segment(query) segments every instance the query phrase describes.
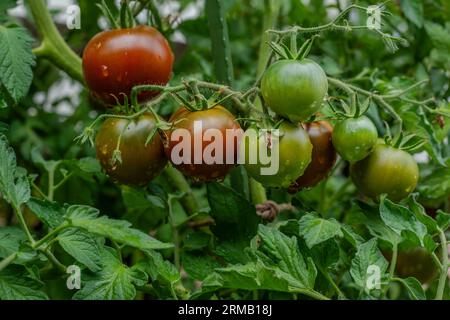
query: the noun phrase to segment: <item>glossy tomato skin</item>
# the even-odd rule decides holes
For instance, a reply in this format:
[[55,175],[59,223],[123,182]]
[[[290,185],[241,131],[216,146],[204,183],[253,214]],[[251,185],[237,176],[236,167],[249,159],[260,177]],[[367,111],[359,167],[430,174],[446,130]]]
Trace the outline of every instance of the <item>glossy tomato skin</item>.
[[[237,163],[237,154],[239,138],[242,134],[242,130],[235,118],[226,108],[219,105],[209,109],[198,111],[190,111],[183,107],[177,110],[171,117],[169,121],[174,124],[173,130],[168,130],[165,145],[165,152],[167,157],[176,168],[186,175],[198,181],[209,181],[223,179],[226,175]],[[223,163],[210,163],[202,156],[209,154],[208,147],[214,141],[208,141],[204,135],[209,129],[217,129],[220,134],[223,138],[222,150],[221,151],[222,156],[218,156],[218,161]],[[180,154],[176,148],[179,143],[182,143],[181,139],[173,138],[177,129],[184,129],[189,133],[190,141],[190,154],[189,161],[180,163],[174,159]],[[201,123],[202,130],[195,133],[195,123]],[[195,163],[196,152],[199,158],[201,163]],[[227,158],[232,159],[232,163],[227,162]],[[227,137],[227,129],[230,135]],[[195,149],[196,143],[199,148]],[[229,148],[226,147],[229,143]]]
[[[302,175],[311,161],[313,147],[311,143],[307,132],[299,125],[294,125],[288,122],[283,122],[279,128],[280,136],[278,146],[279,150],[278,169],[274,174],[270,174],[262,173],[260,169],[269,167],[271,165],[265,165],[259,157],[255,157],[255,162],[251,161],[250,154],[259,154],[261,148],[267,149],[270,143],[273,147],[269,150],[275,150],[273,138],[271,139],[265,134],[258,133],[256,142],[246,138],[254,128],[249,128],[244,135],[240,147],[240,162],[243,163],[249,175],[259,182],[268,187],[275,187],[288,188],[298,177]],[[252,149],[253,145],[257,145],[258,151]]]
[[328,89],[328,84],[326,75],[322,68],[316,63],[309,59],[304,59],[300,61],[296,60],[280,60],[271,65],[265,72],[262,78],[261,85],[261,91],[264,99],[268,106],[277,114],[287,118],[294,122],[306,120],[322,108],[323,101]]
[[350,170],[351,177],[358,190],[370,198],[376,199],[385,192],[390,200],[398,201],[408,196],[415,188],[417,184],[419,176],[419,171],[418,166],[413,157],[407,152],[382,144],[377,144],[371,154],[362,160],[351,165]]
[[[136,119],[131,121],[124,119],[112,118],[108,118],[102,125],[96,136],[96,154],[104,171],[114,180],[120,183],[130,185],[144,185],[161,173],[167,163],[164,153],[163,144],[159,134],[155,134],[149,143],[145,145],[146,140],[155,127],[156,123],[154,116],[148,113],[142,115]],[[122,163],[117,162],[112,164],[111,159],[116,148],[119,137],[123,131],[120,143],[120,150]]]
[[349,118],[339,122],[335,125],[332,138],[333,145],[339,154],[343,159],[353,163],[366,157],[371,151],[377,143],[378,137],[377,129],[376,128],[370,119],[365,116],[362,116],[358,118]]
[[331,170],[336,160],[336,152],[332,143],[332,137],[333,127],[326,121],[318,121],[304,124],[304,127],[307,131],[313,147],[312,152],[312,159],[305,172],[287,189],[291,193],[295,193],[304,188],[310,188],[314,186],[327,176]]
[[[133,86],[144,84],[165,85],[170,79],[174,57],[171,49],[165,37],[155,29],[148,26],[140,26],[130,29],[116,29],[102,32],[93,37],[85,47],[83,55],[83,72],[86,83],[93,96],[109,105],[116,105],[115,96],[122,104],[124,100],[123,93],[130,98],[130,93]],[[159,92],[147,91],[139,94],[138,99],[141,103],[155,96]]]

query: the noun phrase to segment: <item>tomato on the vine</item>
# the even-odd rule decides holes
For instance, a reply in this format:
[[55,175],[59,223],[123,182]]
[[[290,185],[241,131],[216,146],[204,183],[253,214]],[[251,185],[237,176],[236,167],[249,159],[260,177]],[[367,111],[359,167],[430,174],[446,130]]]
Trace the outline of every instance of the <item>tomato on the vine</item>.
[[[165,145],[165,151],[166,155],[174,166],[186,175],[191,177],[199,181],[208,181],[222,179],[236,165],[237,159],[237,150],[240,136],[242,132],[241,127],[233,115],[223,106],[218,105],[208,109],[196,111],[191,111],[183,107],[177,110],[171,117],[169,122],[173,123],[173,128],[167,131],[167,135]],[[216,137],[208,137],[208,132],[213,133],[215,132],[222,137],[216,141]],[[184,144],[188,148],[181,150]],[[187,136],[182,136],[184,129]],[[197,129],[201,126],[201,130]]]
[[336,153],[332,143],[332,134],[333,128],[327,121],[317,121],[315,122],[303,124],[307,131],[313,147],[312,152],[312,159],[305,172],[287,189],[291,193],[295,193],[304,188],[309,188],[314,186],[327,176],[332,168],[336,160]]
[[[143,185],[147,183],[159,174],[164,168],[167,163],[164,153],[163,147],[163,143],[158,133],[154,134],[151,140],[146,144],[149,135],[153,134],[156,123],[155,117],[152,114],[146,113],[133,120],[122,119],[118,118],[109,118],[104,122],[96,136],[96,154],[104,171],[114,180],[124,184],[137,185]],[[117,147],[120,138],[120,143],[119,147],[121,160],[113,161],[113,154]]]
[[[93,37],[86,46],[83,55],[83,72],[86,83],[93,96],[111,106],[118,101],[123,104],[124,99],[123,95],[130,97],[131,89],[137,85],[165,85],[170,79],[174,57],[171,49],[165,37],[154,28],[147,26],[139,26],[129,29],[116,29],[102,32]],[[158,91],[146,91],[139,94],[137,99],[141,102],[147,100],[157,95]]]
[[351,165],[350,170],[351,177],[354,183],[363,194],[374,199],[378,198],[381,194],[386,193],[389,199],[394,201],[398,201],[408,196],[415,188],[417,184],[419,176],[419,169],[417,164],[413,157],[405,151],[383,144],[377,144],[371,154],[362,160]]
[[339,154],[343,159],[353,163],[365,158],[372,150],[377,143],[378,137],[377,129],[370,119],[365,116],[362,116],[357,118],[348,118],[339,122],[335,125],[332,137],[332,141],[335,148]]
[[[240,149],[240,156],[245,167],[250,176],[264,185],[270,187],[279,187],[288,188],[295,180],[295,179],[302,175],[311,161],[313,148],[307,132],[299,125],[294,125],[288,122],[283,122],[279,128],[279,137],[274,139],[272,131],[259,131],[251,127],[246,131],[241,142]],[[268,155],[273,162],[278,156],[278,163],[269,162],[261,157],[261,153]],[[273,167],[269,172],[263,172],[262,169],[266,169]],[[251,136],[256,137],[256,141],[252,141]],[[278,146],[278,152],[275,148],[275,142]]]
[[[434,279],[438,273],[438,269],[435,264],[431,255],[426,249],[419,247],[410,249],[398,251],[396,269],[396,273],[399,277],[404,278],[413,277],[419,280],[423,284],[428,283]],[[389,252],[384,252],[385,257],[390,261],[393,255]]]
[[271,109],[276,113],[293,121],[305,121],[322,108],[323,101],[328,89],[328,84],[326,75],[322,68],[315,62],[306,58],[301,60],[280,60],[271,65],[265,72],[261,81],[261,90],[264,100]]

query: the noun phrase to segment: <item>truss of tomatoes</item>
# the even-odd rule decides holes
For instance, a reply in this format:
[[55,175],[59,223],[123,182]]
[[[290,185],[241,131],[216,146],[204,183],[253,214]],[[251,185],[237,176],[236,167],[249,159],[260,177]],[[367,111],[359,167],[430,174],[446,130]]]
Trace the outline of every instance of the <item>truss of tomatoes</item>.
[[[225,148],[227,141],[223,141],[222,158],[238,159],[239,155],[244,157],[243,163],[249,175],[266,186],[286,188],[290,193],[313,187],[328,176],[335,163],[337,155],[351,164],[351,179],[363,194],[376,200],[383,193],[393,200],[401,200],[415,189],[418,178],[418,166],[410,154],[397,148],[379,143],[377,131],[371,120],[363,115],[338,121],[333,128],[327,121],[306,122],[321,110],[328,88],[327,77],[321,66],[309,58],[283,58],[272,64],[265,72],[261,81],[261,91],[264,102],[276,115],[285,120],[278,126],[265,128],[271,130],[277,128],[279,132],[279,169],[275,174],[263,175],[261,169],[268,165],[257,159],[255,164],[247,161],[250,151],[245,132],[239,143],[233,143],[233,149]],[[186,175],[200,181],[223,179],[234,165],[222,161],[218,163],[195,162],[193,158],[196,152],[204,153],[210,142],[202,140],[198,149],[193,148],[197,136],[194,130],[194,123],[200,121],[204,132],[209,129],[216,129],[223,133],[227,130],[242,130],[233,114],[220,105],[197,111],[182,107],[172,115],[169,122],[176,124],[162,135],[155,134],[149,143],[146,139],[156,127],[156,120],[152,114],[144,114],[130,121],[122,119],[109,119],[105,121],[96,136],[96,151],[102,167],[111,178],[120,183],[138,185],[144,185],[160,173],[168,161]],[[170,79],[174,57],[167,40],[153,27],[139,26],[134,28],[105,31],[95,36],[86,46],[83,56],[83,70],[86,83],[93,97],[108,105],[124,102],[125,97],[130,98],[131,90],[134,86],[145,84],[166,85]],[[189,163],[173,163],[171,155],[179,141],[173,141],[172,134],[177,127],[191,132],[191,158]],[[271,149],[270,139],[261,134],[257,141],[257,147]],[[155,97],[159,92],[147,91],[139,94],[138,101],[144,102]],[[114,155],[118,145],[120,157]]]

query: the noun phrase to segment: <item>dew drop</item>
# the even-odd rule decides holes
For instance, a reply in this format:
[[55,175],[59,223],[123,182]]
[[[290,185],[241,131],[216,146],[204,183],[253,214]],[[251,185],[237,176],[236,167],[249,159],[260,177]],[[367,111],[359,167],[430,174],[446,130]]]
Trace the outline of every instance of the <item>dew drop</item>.
[[99,41],[96,45],[96,49],[100,49],[102,47],[102,43],[100,42]]

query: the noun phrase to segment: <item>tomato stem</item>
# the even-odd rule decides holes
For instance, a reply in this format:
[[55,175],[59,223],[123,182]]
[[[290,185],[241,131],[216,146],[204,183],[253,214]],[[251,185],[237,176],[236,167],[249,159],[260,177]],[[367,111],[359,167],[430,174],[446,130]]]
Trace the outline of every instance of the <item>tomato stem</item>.
[[443,230],[439,229],[439,234],[441,246],[442,262],[442,266],[440,271],[441,271],[439,279],[438,286],[436,293],[435,300],[442,300],[445,288],[445,286],[448,281],[448,272],[449,260],[448,255],[447,240],[445,234]]
[[40,46],[36,48],[33,52],[39,57],[47,58],[59,68],[65,71],[68,75],[82,83],[84,82],[81,59],[66,43],[58,31],[47,8],[46,4],[44,0],[26,0],[31,13],[36,24],[38,30],[42,37],[42,42]]

